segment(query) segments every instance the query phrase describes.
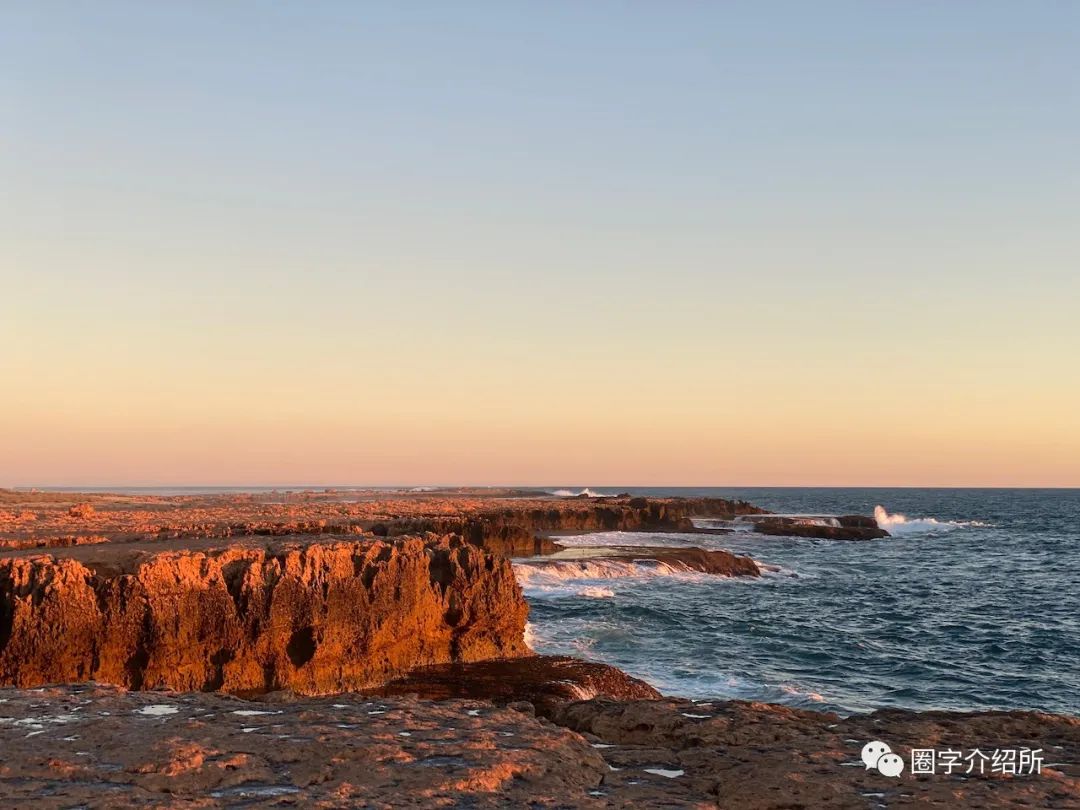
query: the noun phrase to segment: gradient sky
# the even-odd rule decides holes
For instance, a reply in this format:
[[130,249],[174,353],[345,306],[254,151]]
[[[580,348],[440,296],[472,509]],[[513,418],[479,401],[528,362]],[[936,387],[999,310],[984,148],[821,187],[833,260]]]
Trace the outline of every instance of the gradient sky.
[[407,483],[1080,486],[1080,2],[757,2],[63,3],[34,0],[0,6],[0,485]]

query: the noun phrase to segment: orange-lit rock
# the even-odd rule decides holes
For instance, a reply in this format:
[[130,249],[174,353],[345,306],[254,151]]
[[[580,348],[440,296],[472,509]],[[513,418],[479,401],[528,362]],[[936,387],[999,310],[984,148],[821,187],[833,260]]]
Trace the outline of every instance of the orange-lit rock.
[[136,689],[219,690],[239,693],[288,688],[303,694],[318,694],[375,685],[419,665],[528,654],[522,636],[527,610],[509,563],[457,538],[410,539],[387,542],[252,542],[203,551],[124,552],[124,546],[103,545],[82,549],[82,557],[18,556],[0,560],[0,683],[20,686],[93,680]]

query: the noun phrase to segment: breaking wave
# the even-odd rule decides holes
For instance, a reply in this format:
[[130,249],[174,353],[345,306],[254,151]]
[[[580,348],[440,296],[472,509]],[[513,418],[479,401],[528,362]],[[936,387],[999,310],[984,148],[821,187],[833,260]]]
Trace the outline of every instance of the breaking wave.
[[725,578],[692,570],[680,565],[647,559],[613,558],[611,559],[546,561],[538,563],[514,563],[513,567],[517,581],[526,595],[534,597],[573,597],[595,599],[609,599],[617,596],[610,584],[614,579],[638,582],[666,578],[676,578],[686,581],[720,580]]
[[604,580],[624,578],[638,578],[698,573],[683,567],[656,560],[624,558],[546,561],[538,563],[514,563],[514,571],[519,584],[524,588],[538,585],[563,583],[574,580]]
[[582,589],[578,595],[589,598],[603,599],[606,598],[613,598],[615,594],[612,589],[599,586],[590,586]]
[[933,517],[917,518],[911,518],[899,513],[890,514],[882,505],[876,505],[874,511],[874,517],[879,527],[887,531],[894,536],[918,534],[947,531],[968,527],[984,527],[990,525],[977,521],[940,521]]
[[802,698],[807,701],[817,703],[824,702],[825,698],[820,693],[810,690],[806,690],[792,684],[784,683],[779,685],[779,690],[786,695],[796,698]]
[[552,491],[550,494],[562,497],[578,497],[582,496],[593,497],[611,497],[606,494],[594,491],[586,487],[577,492],[567,489],[560,489]]

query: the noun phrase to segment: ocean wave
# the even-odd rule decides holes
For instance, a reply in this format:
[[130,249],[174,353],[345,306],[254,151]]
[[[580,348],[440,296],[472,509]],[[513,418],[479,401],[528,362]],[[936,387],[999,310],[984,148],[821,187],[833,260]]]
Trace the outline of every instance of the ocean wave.
[[601,599],[608,598],[612,598],[616,595],[612,589],[599,586],[588,586],[579,591],[578,595],[583,597]]
[[514,563],[514,570],[519,584],[524,588],[538,585],[563,583],[578,580],[602,580],[700,574],[682,566],[656,560],[624,558],[581,560],[554,560],[535,563]]
[[558,489],[549,493],[553,495],[563,497],[578,497],[582,496],[593,497],[612,497],[609,495],[594,491],[587,487],[578,492],[566,489]]
[[678,562],[622,557],[581,560],[547,560],[536,562],[514,562],[513,567],[516,578],[526,596],[566,597],[570,596],[597,599],[613,598],[616,594],[608,582],[625,581],[629,586],[651,581],[676,580],[688,583],[710,583],[728,581],[761,582],[771,577],[795,577],[796,573],[780,566],[758,563],[764,576],[759,578],[728,577],[695,570]]
[[876,505],[874,511],[874,517],[879,527],[887,531],[894,536],[921,534],[933,532],[951,531],[959,528],[976,527],[984,527],[990,525],[979,521],[940,521],[933,517],[915,518],[910,518],[903,514],[897,513],[890,514],[882,505]]
[[825,701],[825,698],[819,693],[815,691],[805,690],[792,684],[779,684],[779,690],[785,695],[797,698],[802,698],[810,702],[820,703]]
[[572,597],[594,599],[611,599],[617,594],[609,583],[613,581],[640,582],[665,578],[678,578],[687,582],[697,582],[725,579],[675,565],[653,560],[613,559],[547,561],[540,563],[514,563],[514,571],[518,582],[526,596],[536,598],[561,598]]
[[769,577],[774,578],[788,578],[795,579],[800,578],[800,574],[792,568],[774,564],[766,563],[759,560],[755,560],[761,572],[763,578]]

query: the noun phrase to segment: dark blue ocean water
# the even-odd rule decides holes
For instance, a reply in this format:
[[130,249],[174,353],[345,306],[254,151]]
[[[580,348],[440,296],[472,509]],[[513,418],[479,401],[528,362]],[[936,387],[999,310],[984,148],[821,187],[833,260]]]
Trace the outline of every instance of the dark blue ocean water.
[[745,553],[781,569],[757,581],[639,571],[597,570],[586,576],[549,576],[518,569],[531,606],[530,641],[539,652],[573,654],[613,664],[652,683],[666,693],[699,698],[748,698],[850,712],[892,706],[926,709],[1029,708],[1080,714],[1080,490],[832,489],[645,489],[630,487],[595,487],[594,491],[740,497],[776,512],[871,513],[880,505],[890,513],[891,538],[861,543],[767,537],[746,533],[724,536],[607,534],[575,539],[575,543],[705,545]]

